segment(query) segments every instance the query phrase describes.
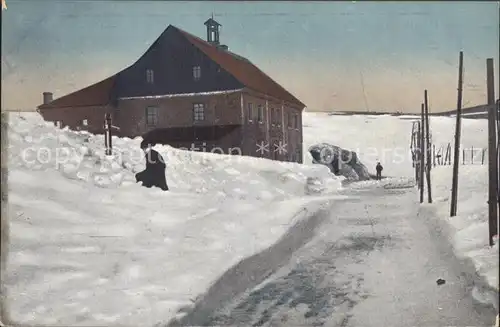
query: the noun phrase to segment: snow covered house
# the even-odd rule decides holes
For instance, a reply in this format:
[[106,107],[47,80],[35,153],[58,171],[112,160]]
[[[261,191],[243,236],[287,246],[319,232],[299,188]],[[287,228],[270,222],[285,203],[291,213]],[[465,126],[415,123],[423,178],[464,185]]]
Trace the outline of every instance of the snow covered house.
[[44,119],[62,127],[84,130],[94,133],[103,133],[104,113],[110,113],[115,126],[120,128],[114,135],[130,137],[140,136],[162,144],[168,144],[176,147],[197,148],[201,151],[212,151],[215,147],[219,153],[227,153],[233,148],[238,148],[243,155],[256,156],[285,161],[302,162],[302,115],[305,105],[248,60],[229,51],[227,46],[221,44],[219,40],[220,24],[211,18],[206,21],[207,41],[203,40],[174,26],[170,25],[138,60],[127,68],[99,82],[72,93],[53,100],[51,92],[43,92],[43,103],[38,108]]

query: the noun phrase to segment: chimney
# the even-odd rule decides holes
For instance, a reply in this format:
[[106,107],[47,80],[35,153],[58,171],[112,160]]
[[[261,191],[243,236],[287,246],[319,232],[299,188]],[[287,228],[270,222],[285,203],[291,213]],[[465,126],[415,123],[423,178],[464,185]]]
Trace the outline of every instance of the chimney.
[[53,98],[53,93],[51,92],[43,92],[43,104],[47,104],[51,102],[52,102]]
[[218,48],[225,51],[228,51],[228,46],[226,45],[218,45]]

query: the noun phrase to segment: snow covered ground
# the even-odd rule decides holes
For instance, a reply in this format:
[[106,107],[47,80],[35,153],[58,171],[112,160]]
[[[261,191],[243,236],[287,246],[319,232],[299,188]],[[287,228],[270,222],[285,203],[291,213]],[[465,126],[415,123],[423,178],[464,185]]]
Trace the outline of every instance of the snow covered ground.
[[[437,211],[437,217],[449,223],[450,240],[454,246],[456,253],[459,257],[472,259],[480,273],[492,287],[498,289],[498,243],[491,249],[488,244],[487,204],[488,180],[487,165],[480,165],[481,159],[477,157],[474,164],[459,165],[458,217],[449,218],[449,198],[451,194],[452,166],[438,166],[432,170],[432,189],[434,193],[434,203],[432,207]],[[384,168],[384,175],[413,177],[414,175],[408,151],[412,124],[411,116],[406,117],[382,116],[367,116],[361,115],[353,116],[331,115],[324,113],[304,113],[304,142],[308,146],[317,142],[330,142],[358,152],[361,160],[372,172],[377,160],[380,160]],[[461,148],[487,149],[487,120],[476,119],[462,119]],[[449,142],[453,145],[455,119],[447,117],[431,117],[430,122],[433,142],[437,148],[446,147]],[[479,151],[475,154],[480,155]]]
[[[274,162],[263,159],[187,152],[167,147],[156,147],[166,160],[169,192],[143,188],[135,183],[134,174],[144,168],[143,155],[139,148],[140,139],[113,139],[116,154],[112,157],[103,156],[103,137],[57,129],[42,121],[37,114],[11,114],[9,126],[9,200],[11,215],[10,254],[7,273],[3,280],[8,288],[9,310],[14,321],[29,323],[67,325],[111,325],[149,326],[172,319],[182,307],[192,306],[195,299],[209,288],[218,277],[240,261],[273,245],[295,224],[309,219],[315,212],[345,198],[342,194],[341,179],[331,175],[326,167],[313,164],[307,149],[313,144],[325,142],[355,151],[371,173],[377,161],[382,161],[385,175],[410,178],[414,175],[408,151],[412,121],[389,116],[331,116],[325,113],[304,113],[304,165]],[[487,246],[486,203],[486,166],[461,166],[459,217],[447,219],[451,166],[435,168],[433,174],[436,218],[449,222],[451,239],[458,255],[472,259],[481,275],[498,288],[494,273],[498,271],[498,245],[492,249]],[[464,147],[487,147],[486,121],[464,119],[462,135]],[[432,117],[433,140],[439,146],[452,142],[455,120],[444,117]],[[307,180],[314,180],[316,185],[307,185]]]
[[[492,326],[495,314],[495,309],[476,303],[471,288],[477,292],[482,281],[475,276],[475,270],[473,264],[457,259],[447,239],[442,237],[438,222],[433,216],[433,211],[415,201],[418,192],[415,188],[387,189],[384,182],[363,182],[364,188],[350,189],[353,183],[343,191],[358,198],[345,200],[332,207],[319,232],[305,245],[296,251],[285,266],[260,284],[215,310],[195,310],[188,315],[180,326],[254,326],[273,327],[304,326],[377,326],[400,327],[429,326]],[[445,279],[445,285],[436,285],[437,278]],[[482,295],[492,295],[483,290]],[[169,327],[178,326],[170,323]]]
[[434,196],[439,215],[443,219],[449,224],[451,240],[459,257],[472,259],[480,275],[487,279],[488,284],[497,289],[499,288],[498,242],[491,248],[488,243],[488,206],[487,202],[488,196],[488,173],[487,166],[474,165],[466,165],[459,168],[459,184],[457,217],[449,217],[451,191],[449,185],[452,178],[452,169],[448,167],[439,167],[434,170],[432,175]]
[[[336,197],[335,192],[340,188],[340,180],[330,174],[326,167],[273,162],[261,159],[233,157],[206,153],[191,153],[166,147],[157,148],[167,162],[167,176],[170,192],[144,188],[135,183],[134,173],[144,169],[143,154],[139,148],[140,140],[114,139],[113,143],[117,154],[109,158],[102,155],[103,137],[57,129],[41,120],[40,116],[33,114],[10,114],[9,131],[9,199],[11,218],[10,253],[6,278],[10,311],[13,321],[65,325],[87,325],[118,323],[137,326],[147,326],[172,318],[182,306],[188,306],[221,274],[242,259],[271,245],[295,223]],[[331,195],[326,198],[305,195],[315,189]],[[313,185],[312,190],[305,187],[307,178],[312,178],[321,185]]]

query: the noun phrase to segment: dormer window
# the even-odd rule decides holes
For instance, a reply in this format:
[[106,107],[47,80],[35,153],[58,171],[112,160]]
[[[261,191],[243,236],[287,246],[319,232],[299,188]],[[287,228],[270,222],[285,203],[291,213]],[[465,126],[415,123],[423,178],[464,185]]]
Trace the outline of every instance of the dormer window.
[[200,80],[201,76],[201,67],[199,66],[194,66],[193,69],[193,77],[195,81]]
[[154,71],[151,69],[147,69],[146,72],[146,79],[147,83],[152,84],[154,84]]

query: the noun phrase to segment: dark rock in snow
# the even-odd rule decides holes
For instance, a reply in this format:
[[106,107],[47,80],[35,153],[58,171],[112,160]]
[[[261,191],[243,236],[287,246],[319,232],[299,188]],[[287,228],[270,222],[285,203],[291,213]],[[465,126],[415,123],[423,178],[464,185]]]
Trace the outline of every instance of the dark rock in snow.
[[308,149],[313,159],[313,163],[322,164],[330,168],[331,172],[339,176],[344,176],[347,180],[360,181],[368,180],[372,179],[366,167],[360,162],[356,153],[327,143],[315,144]]
[[445,280],[440,278],[441,279],[439,279],[436,281],[437,285],[441,285],[445,284]]

